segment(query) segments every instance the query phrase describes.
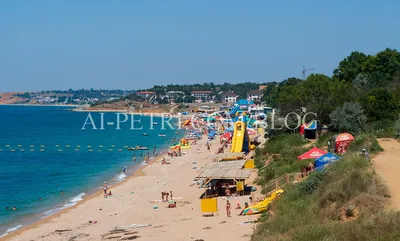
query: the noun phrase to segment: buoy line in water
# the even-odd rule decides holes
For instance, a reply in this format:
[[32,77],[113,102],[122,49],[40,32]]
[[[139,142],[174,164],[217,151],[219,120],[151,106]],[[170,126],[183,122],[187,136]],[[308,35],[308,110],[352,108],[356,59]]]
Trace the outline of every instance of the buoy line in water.
[[[154,147],[133,146],[127,145],[123,145],[119,146],[115,145],[71,145],[67,144],[63,145],[58,144],[48,145],[41,144],[41,145],[34,144],[26,145],[16,144],[18,145],[7,144],[3,145],[0,145],[0,153],[5,152],[9,153],[10,152],[14,153],[45,152],[47,153],[52,152],[66,152],[70,153],[75,152],[120,152],[131,151],[136,152],[136,151],[140,152],[153,151]],[[139,150],[134,148],[139,147]],[[169,143],[167,140],[165,143]]]

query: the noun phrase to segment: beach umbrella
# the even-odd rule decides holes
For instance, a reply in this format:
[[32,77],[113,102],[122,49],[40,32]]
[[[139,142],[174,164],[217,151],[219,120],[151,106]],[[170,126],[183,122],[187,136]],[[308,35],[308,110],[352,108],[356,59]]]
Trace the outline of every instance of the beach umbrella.
[[298,155],[298,159],[302,160],[307,159],[315,159],[326,154],[327,154],[327,152],[323,150],[319,149],[315,147],[313,148],[299,156]]
[[258,209],[254,208],[247,208],[243,211],[242,215],[250,215],[260,213],[260,211]]
[[340,157],[335,155],[331,153],[326,153],[328,154],[323,155],[320,157],[316,159],[316,166],[317,170],[319,170],[323,168],[324,166],[325,165],[338,160],[340,159]]

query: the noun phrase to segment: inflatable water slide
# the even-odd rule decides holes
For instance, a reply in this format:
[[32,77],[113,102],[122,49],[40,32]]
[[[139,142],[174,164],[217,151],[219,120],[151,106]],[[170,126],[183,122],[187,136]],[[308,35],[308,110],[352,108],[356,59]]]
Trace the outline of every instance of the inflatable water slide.
[[232,145],[231,152],[234,153],[245,152],[249,152],[250,150],[250,141],[249,136],[247,130],[247,123],[246,123],[242,121],[238,121],[234,123],[234,132],[232,138]]

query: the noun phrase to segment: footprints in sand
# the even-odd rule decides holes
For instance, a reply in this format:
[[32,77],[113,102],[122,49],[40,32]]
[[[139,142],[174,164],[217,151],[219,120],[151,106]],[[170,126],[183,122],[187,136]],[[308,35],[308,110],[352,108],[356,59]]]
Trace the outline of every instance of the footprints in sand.
[[69,238],[68,241],[77,241],[82,240],[82,238],[90,236],[87,234],[81,233],[76,235],[75,235]]
[[119,241],[120,240],[135,240],[141,237],[142,236],[136,235],[139,233],[136,231],[133,232],[125,229],[115,229],[110,231],[106,234],[102,235],[102,240],[114,240],[114,239]]
[[72,229],[58,229],[53,232],[46,235],[40,236],[40,238],[47,238],[51,236],[56,236],[54,235],[60,236],[60,235],[65,237],[66,238],[62,240],[73,241],[78,241],[83,239],[84,238],[89,236],[89,234],[82,233],[74,234],[70,233],[72,232]]

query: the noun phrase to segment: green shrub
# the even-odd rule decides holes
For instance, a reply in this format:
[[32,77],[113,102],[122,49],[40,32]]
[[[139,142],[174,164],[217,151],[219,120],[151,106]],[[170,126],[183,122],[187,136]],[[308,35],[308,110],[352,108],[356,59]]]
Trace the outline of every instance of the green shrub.
[[315,192],[319,185],[322,181],[326,175],[326,171],[324,170],[323,170],[311,174],[306,180],[298,184],[298,188],[301,193],[310,194],[314,192]]
[[393,121],[389,120],[380,120],[370,123],[368,123],[367,128],[367,132],[372,134],[376,136],[378,138],[389,138],[394,136],[395,134],[395,124]]
[[323,135],[319,136],[319,137],[315,144],[317,146],[315,147],[321,148],[327,146],[328,141],[336,134],[334,133],[328,132],[330,133],[327,133]]
[[379,145],[375,135],[370,133],[365,133],[367,134],[362,134],[355,137],[355,139],[350,145],[348,149],[351,152],[358,152],[362,149],[365,149],[371,153],[378,153],[384,150],[379,146]]
[[394,137],[398,139],[400,139],[400,119],[396,121],[394,127]]

